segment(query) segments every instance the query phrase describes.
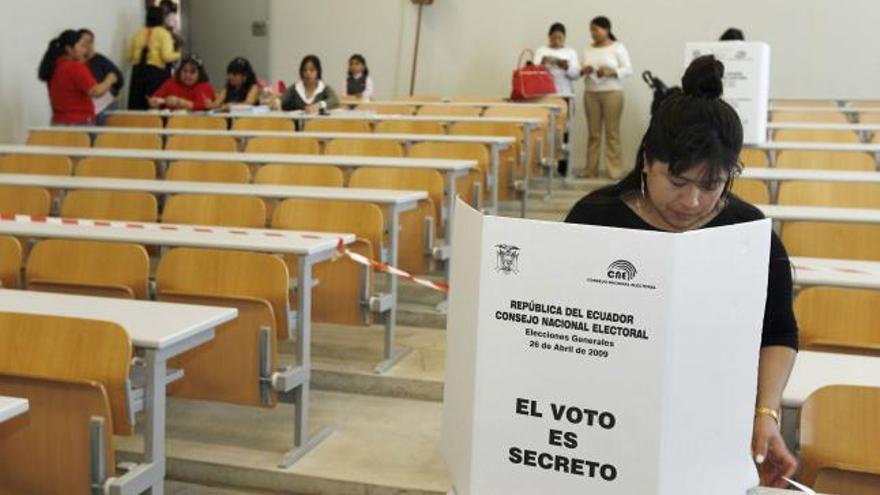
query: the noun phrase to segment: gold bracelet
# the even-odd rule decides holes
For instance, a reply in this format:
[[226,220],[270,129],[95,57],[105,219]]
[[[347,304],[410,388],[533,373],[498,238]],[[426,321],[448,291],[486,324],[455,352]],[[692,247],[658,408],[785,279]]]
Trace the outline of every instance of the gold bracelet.
[[770,417],[775,421],[778,426],[780,422],[780,419],[778,411],[774,409],[765,407],[755,407],[755,415],[766,415]]

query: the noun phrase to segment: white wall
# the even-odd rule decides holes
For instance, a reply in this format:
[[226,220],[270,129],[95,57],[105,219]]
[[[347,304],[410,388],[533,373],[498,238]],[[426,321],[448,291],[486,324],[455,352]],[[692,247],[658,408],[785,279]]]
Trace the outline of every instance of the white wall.
[[122,64],[124,50],[130,36],[143,22],[143,0],[29,0],[12,3],[11,8],[0,20],[0,45],[3,49],[0,61],[0,143],[24,142],[28,126],[48,124],[52,116],[45,84],[37,80],[37,69],[43,54],[50,40],[67,28],[78,29],[86,26],[96,34],[96,49],[118,63],[124,70],[128,79],[128,63]]
[[[742,0],[735,2],[716,0],[667,0],[660,2],[629,0],[595,0],[588,2],[565,0],[521,1],[501,0],[438,0],[425,10],[417,88],[417,93],[452,95],[495,95],[509,92],[510,74],[521,48],[544,44],[549,25],[556,20],[567,24],[569,45],[581,49],[588,41],[588,21],[596,15],[607,15],[614,22],[614,30],[630,51],[637,74],[648,68],[669,83],[676,83],[682,69],[683,45],[688,41],[715,40],[726,27],[737,26],[744,30],[748,39],[767,41],[772,48],[771,95],[794,97],[849,97],[880,98],[880,32],[875,24],[880,15],[880,2],[865,0],[830,2],[826,0]],[[300,56],[311,50],[321,55],[329,83],[341,84],[347,55],[355,51],[365,52],[381,96],[407,93],[416,7],[408,0],[271,0],[271,75],[293,81]],[[651,94],[637,76],[627,81],[623,133],[625,157],[631,161],[647,120]],[[579,106],[576,154],[578,167],[583,164],[585,123]]]
[[217,90],[225,85],[226,67],[235,56],[246,57],[251,63],[259,78],[266,78],[269,70],[269,37],[253,37],[251,28],[254,21],[265,21],[269,14],[269,0],[189,0],[189,34],[191,42],[190,51],[200,57],[204,62],[212,84]]
[[299,79],[298,71],[301,58],[310,53],[320,56],[324,80],[340,92],[346,77],[348,57],[356,52],[364,55],[376,85],[377,97],[384,98],[407,92],[411,55],[411,36],[406,37],[409,20],[413,11],[408,0],[332,0],[310,1],[270,0],[270,74],[273,81],[283,80],[289,85]]

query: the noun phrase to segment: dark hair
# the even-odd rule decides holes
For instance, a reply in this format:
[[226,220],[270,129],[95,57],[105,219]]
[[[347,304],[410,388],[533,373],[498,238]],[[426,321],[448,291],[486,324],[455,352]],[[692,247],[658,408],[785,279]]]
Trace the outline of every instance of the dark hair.
[[175,77],[182,85],[181,74],[184,67],[188,65],[194,67],[198,74],[198,79],[195,84],[197,84],[209,81],[209,78],[201,60],[193,55],[188,55],[181,60],[175,73]]
[[236,57],[227,65],[226,74],[239,74],[245,76],[245,80],[237,91],[234,87],[233,89],[227,81],[226,90],[226,103],[238,102],[244,100],[253,85],[257,84],[257,77],[251,64],[246,58],[240,57]]
[[146,27],[158,27],[163,25],[164,21],[164,17],[162,11],[160,7],[153,6],[146,9],[145,24]]
[[300,79],[303,79],[304,70],[307,63],[311,63],[316,68],[317,72],[318,80],[322,80],[322,69],[320,59],[315,55],[311,54],[305,56],[302,60],[300,65],[299,70]]
[[48,83],[52,78],[58,58],[66,54],[66,48],[75,46],[81,38],[80,32],[68,29],[64,31],[57,37],[50,41],[40,63],[38,70],[38,80]]
[[720,41],[745,41],[744,33],[740,29],[731,27],[726,30],[720,37]]
[[560,22],[554,22],[550,27],[548,34],[548,36],[550,36],[557,32],[562,33],[560,34],[566,35],[566,29],[564,25]]
[[[353,54],[349,59],[349,65],[354,61],[358,62],[364,66],[363,77],[369,76],[369,70],[365,58],[360,54]],[[349,77],[353,77],[353,75],[349,69],[348,74]],[[320,74],[320,68],[319,71]]]
[[94,32],[87,28],[82,28],[78,30],[79,37],[80,36],[81,37],[85,35],[89,35],[93,40],[95,37]]
[[601,28],[607,31],[609,38],[613,41],[617,41],[617,37],[613,34],[611,21],[605,16],[597,16],[591,20],[590,24]]
[[715,183],[727,172],[726,196],[733,179],[740,171],[739,156],[743,142],[743,128],[737,112],[726,102],[722,100],[724,65],[712,55],[705,55],[692,60],[682,78],[682,90],[676,89],[663,101],[652,118],[640,145],[634,169],[618,183],[597,191],[594,197],[607,200],[641,189],[645,163],[660,160],[669,164],[670,175],[678,175],[695,166],[705,163],[708,169],[707,183]]

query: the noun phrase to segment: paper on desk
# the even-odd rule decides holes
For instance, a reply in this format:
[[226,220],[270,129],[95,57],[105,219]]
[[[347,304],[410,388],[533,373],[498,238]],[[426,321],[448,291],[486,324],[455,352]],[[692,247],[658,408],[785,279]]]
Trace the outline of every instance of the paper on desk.
[[101,113],[109,107],[115,100],[115,98],[110,91],[106,91],[103,95],[92,99],[96,116]]
[[810,488],[804,485],[794,481],[786,477],[783,477],[784,480],[794,487],[803,492],[812,495],[816,495],[816,492]]

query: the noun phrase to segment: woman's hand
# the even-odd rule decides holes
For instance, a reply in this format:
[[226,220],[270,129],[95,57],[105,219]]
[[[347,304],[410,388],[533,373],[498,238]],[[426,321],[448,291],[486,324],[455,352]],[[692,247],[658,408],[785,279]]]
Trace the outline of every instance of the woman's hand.
[[165,103],[166,107],[171,108],[178,108],[180,105],[180,100],[181,99],[176,96],[172,95],[166,98]]
[[150,107],[154,108],[158,108],[164,105],[165,101],[163,98],[157,97],[148,97],[148,102]]
[[790,477],[795,473],[797,466],[797,461],[786,446],[775,420],[770,416],[763,414],[756,414],[754,422],[752,444],[753,457],[758,467],[761,485],[779,488],[784,488],[789,485],[781,478]]
[[320,110],[320,104],[316,103],[312,103],[305,106],[304,111],[308,114],[314,114],[319,112]]
[[118,78],[115,73],[112,72],[107,75],[103,81],[103,83],[110,85],[111,85],[115,84],[118,80]]
[[582,67],[581,71],[582,75],[588,76],[592,74],[595,70],[593,66],[589,65],[586,65]]

